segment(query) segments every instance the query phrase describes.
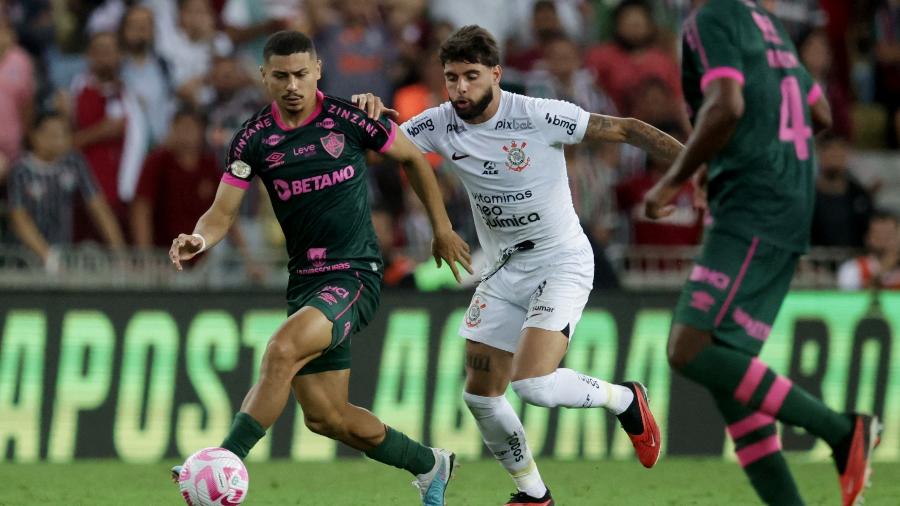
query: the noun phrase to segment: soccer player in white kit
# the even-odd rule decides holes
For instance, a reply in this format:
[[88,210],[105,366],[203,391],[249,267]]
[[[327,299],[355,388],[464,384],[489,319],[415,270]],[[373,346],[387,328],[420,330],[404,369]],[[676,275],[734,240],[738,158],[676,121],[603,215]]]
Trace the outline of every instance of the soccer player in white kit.
[[466,381],[464,397],[487,446],[518,486],[507,505],[553,505],[553,500],[539,473],[527,444],[522,423],[504,395],[510,382],[517,395],[527,403],[546,407],[603,408],[615,413],[632,441],[641,463],[649,469],[659,459],[660,432],[647,403],[646,390],[639,382],[614,384],[559,366],[592,288],[594,255],[573,207],[562,145],[587,141],[626,142],[644,149],[665,163],[670,163],[683,146],[673,138],[642,121],[592,114],[569,102],[534,98],[501,91],[498,47],[490,33],[478,26],[465,26],[454,33],[441,45],[440,54],[450,101],[427,110],[401,125],[400,130],[424,152],[436,152],[452,162],[469,195],[480,245],[494,263],[484,271],[459,331],[466,340]]

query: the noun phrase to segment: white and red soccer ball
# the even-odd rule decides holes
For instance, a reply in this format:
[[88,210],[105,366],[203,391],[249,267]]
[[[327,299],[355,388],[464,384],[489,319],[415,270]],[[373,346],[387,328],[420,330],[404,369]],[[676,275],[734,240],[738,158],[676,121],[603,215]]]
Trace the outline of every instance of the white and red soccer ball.
[[235,506],[241,504],[246,498],[249,487],[249,475],[241,459],[231,452],[223,448],[205,448],[193,454],[185,461],[178,479],[179,488],[186,503],[191,506]]

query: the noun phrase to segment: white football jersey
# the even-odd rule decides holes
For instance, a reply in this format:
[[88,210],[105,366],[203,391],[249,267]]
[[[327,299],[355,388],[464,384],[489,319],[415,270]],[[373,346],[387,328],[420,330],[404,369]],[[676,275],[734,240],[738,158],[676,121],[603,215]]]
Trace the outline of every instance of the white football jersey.
[[529,97],[502,91],[499,109],[490,120],[479,124],[469,124],[460,119],[449,102],[425,111],[401,125],[401,130],[421,151],[438,153],[452,164],[468,192],[480,244],[490,258],[498,258],[502,250],[528,240],[535,243],[534,253],[557,251],[582,245],[583,232],[573,206],[562,145],[581,142],[587,127],[590,114],[576,105],[562,101]]

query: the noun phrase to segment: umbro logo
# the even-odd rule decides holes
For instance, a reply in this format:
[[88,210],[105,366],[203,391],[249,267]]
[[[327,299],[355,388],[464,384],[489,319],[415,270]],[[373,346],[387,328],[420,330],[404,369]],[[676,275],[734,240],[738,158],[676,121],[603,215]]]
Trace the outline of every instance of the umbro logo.
[[461,154],[463,155],[457,154],[455,151],[451,156],[452,160],[457,161],[468,157],[471,155],[465,154]]

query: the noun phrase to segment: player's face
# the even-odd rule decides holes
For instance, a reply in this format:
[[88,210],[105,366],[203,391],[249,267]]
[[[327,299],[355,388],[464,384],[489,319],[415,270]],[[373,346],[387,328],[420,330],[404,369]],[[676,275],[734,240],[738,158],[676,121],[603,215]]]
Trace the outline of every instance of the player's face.
[[70,131],[65,120],[56,117],[45,119],[38,128],[34,129],[30,136],[30,141],[35,153],[46,159],[53,160],[67,153],[71,149],[70,135]]
[[481,115],[494,99],[494,87],[499,84],[501,70],[499,66],[489,67],[482,64],[477,64],[462,62],[447,62],[444,66],[444,77],[449,98],[458,116],[464,120],[474,119]]
[[263,82],[270,95],[278,104],[282,111],[292,113],[299,113],[314,105],[318,81],[321,75],[321,62],[308,52],[285,55],[272,55],[269,59],[261,68]]

